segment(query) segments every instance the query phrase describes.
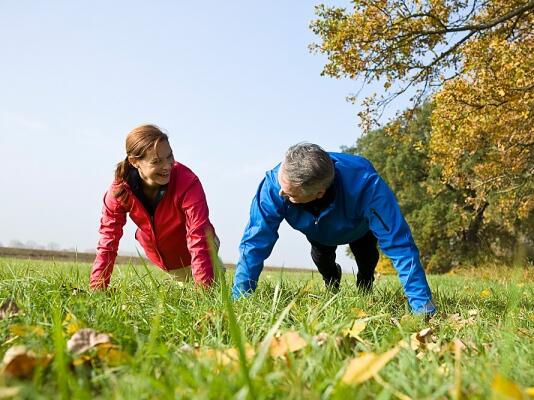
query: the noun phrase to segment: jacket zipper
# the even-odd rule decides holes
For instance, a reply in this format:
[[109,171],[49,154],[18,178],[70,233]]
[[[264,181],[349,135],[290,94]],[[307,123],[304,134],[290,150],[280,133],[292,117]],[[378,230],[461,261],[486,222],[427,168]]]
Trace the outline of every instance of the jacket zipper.
[[389,232],[390,232],[390,228],[388,226],[381,217],[378,213],[374,208],[371,208],[371,212],[377,217],[383,226],[386,231]]

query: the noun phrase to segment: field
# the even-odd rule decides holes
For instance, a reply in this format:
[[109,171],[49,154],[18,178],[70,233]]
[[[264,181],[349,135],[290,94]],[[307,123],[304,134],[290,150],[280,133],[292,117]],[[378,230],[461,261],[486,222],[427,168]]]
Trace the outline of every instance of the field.
[[[13,346],[21,346],[14,360],[6,356],[0,381],[0,398],[153,399],[193,398],[376,399],[445,399],[528,398],[534,391],[534,268],[512,269],[496,266],[454,274],[428,277],[440,312],[431,319],[409,315],[399,282],[395,276],[380,277],[371,295],[358,294],[353,276],[346,275],[338,295],[325,291],[318,275],[309,273],[267,272],[262,275],[257,293],[251,298],[234,302],[228,301],[228,287],[220,281],[215,288],[204,290],[174,281],[152,266],[123,264],[115,269],[110,290],[96,293],[87,291],[89,264],[0,258],[0,301],[11,299],[17,305],[0,309],[1,357]],[[85,327],[109,335],[85,337],[86,350],[77,353],[70,338]],[[231,282],[231,273],[227,271],[225,280]]]

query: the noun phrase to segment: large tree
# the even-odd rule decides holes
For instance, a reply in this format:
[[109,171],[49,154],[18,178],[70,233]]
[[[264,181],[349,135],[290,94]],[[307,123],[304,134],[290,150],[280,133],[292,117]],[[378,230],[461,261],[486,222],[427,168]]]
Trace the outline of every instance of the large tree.
[[[534,45],[534,0],[354,0],[351,10],[320,5],[316,10],[318,17],[310,26],[322,41],[311,47],[329,57],[322,73],[335,77],[348,77],[360,81],[363,86],[380,80],[384,88],[380,95],[363,98],[364,111],[360,113],[365,129],[371,128],[384,108],[400,95],[410,93],[412,104],[404,116],[408,118],[424,99],[432,95],[434,104],[429,152],[430,160],[441,168],[442,185],[465,194],[465,206],[458,210],[468,231],[476,233],[484,222],[505,226],[518,237],[530,236],[534,210]],[[390,133],[398,132],[398,124],[389,124]]]

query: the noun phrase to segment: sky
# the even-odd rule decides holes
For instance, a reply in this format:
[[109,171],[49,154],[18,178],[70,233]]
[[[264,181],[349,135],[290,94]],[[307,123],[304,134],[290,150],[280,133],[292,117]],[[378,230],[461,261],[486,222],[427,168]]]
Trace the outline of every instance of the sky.
[[[115,164],[125,157],[124,143],[127,132],[141,123],[154,123],[168,132],[176,159],[189,167],[198,175],[205,189],[212,222],[221,240],[220,255],[225,262],[237,262],[239,242],[248,219],[251,200],[264,173],[279,163],[288,147],[302,141],[317,143],[329,151],[340,151],[340,146],[353,144],[360,134],[357,117],[358,107],[344,100],[360,86],[346,79],[337,80],[320,75],[326,58],[309,52],[308,45],[318,40],[308,27],[314,13],[315,1],[112,1],[92,1],[4,1],[0,3],[0,147],[3,163],[1,174],[0,241],[6,247],[12,240],[31,241],[44,245],[54,242],[61,247],[88,251],[96,247],[103,194],[112,180]],[[266,265],[312,267],[308,243],[302,234],[294,231],[284,222],[280,229],[280,237]],[[135,226],[129,220],[120,244],[120,252],[143,251],[134,239]],[[344,245],[338,248],[338,259],[345,270],[350,271],[356,264],[345,255]],[[347,3],[325,1],[327,5]]]

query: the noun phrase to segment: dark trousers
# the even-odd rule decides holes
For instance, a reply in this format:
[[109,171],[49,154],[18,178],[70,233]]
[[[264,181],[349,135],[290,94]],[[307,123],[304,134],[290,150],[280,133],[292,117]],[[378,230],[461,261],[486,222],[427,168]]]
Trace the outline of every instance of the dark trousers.
[[[369,231],[365,236],[348,244],[355,258],[358,267],[357,280],[357,286],[364,290],[371,290],[374,279],[374,272],[379,258],[379,254],[377,248],[377,240],[373,234]],[[341,278],[341,270],[338,264],[335,262],[337,246],[330,246],[309,240],[311,244],[311,256],[314,262],[322,276],[327,286],[338,289]]]

